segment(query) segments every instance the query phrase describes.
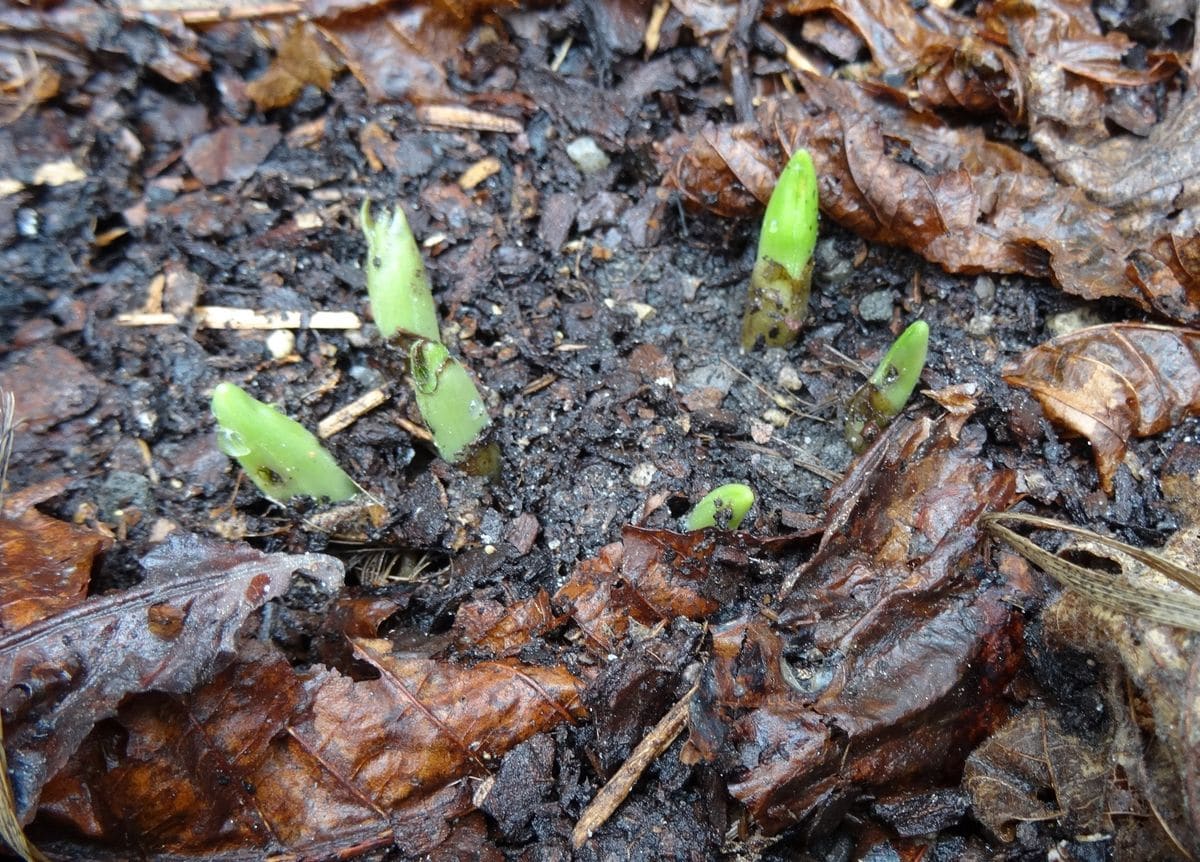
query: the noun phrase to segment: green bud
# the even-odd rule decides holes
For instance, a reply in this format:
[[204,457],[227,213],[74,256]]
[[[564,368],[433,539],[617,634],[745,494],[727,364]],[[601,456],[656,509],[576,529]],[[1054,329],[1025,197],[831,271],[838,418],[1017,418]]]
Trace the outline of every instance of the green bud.
[[730,483],[718,487],[703,497],[686,518],[686,530],[691,531],[717,526],[723,529],[734,530],[738,528],[748,511],[755,501],[755,495],[750,487],[741,483]]
[[812,272],[812,256],[816,241],[818,217],[818,191],[814,165],[808,150],[800,149],[793,154],[778,181],[764,213],[756,261],[752,273],[747,307],[743,322],[742,343],[744,349],[750,349],[760,337],[770,346],[785,346],[794,341],[807,314]]
[[384,211],[378,221],[371,216],[369,200],[364,200],[361,211],[361,223],[367,241],[366,282],[373,316],[383,336],[387,338],[398,332],[440,342],[437,314],[430,281],[414,237],[403,212],[399,207],[392,213]]
[[491,421],[479,391],[467,370],[442,343],[421,339],[413,342],[409,352],[410,370],[414,383],[414,393],[418,409],[431,433],[439,455],[450,463],[457,463],[490,425]]
[[897,338],[867,382],[854,393],[847,405],[844,437],[855,452],[861,452],[902,412],[917,384],[926,359],[929,335],[928,323],[916,320]]
[[221,451],[237,460],[249,477],[266,497],[284,504],[297,495],[339,502],[355,496],[359,489],[312,433],[271,406],[255,399],[233,383],[223,382],[214,389],[210,407],[218,423],[217,444]]

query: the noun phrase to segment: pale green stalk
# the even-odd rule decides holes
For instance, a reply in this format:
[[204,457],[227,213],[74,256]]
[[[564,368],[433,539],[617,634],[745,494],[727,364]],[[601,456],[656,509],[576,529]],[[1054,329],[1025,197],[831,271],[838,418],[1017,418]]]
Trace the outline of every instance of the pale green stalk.
[[413,343],[409,351],[410,370],[414,383],[414,393],[418,409],[430,431],[440,456],[452,464],[460,461],[491,423],[483,398],[466,368],[441,343],[422,339]]
[[382,335],[387,338],[397,333],[407,334],[437,342],[441,340],[431,285],[421,254],[403,211],[398,207],[392,212],[383,211],[378,221],[371,216],[370,200],[364,200],[361,211],[361,223],[367,241],[366,280],[373,316]]
[[845,428],[845,436],[852,449],[857,452],[864,450],[892,420],[902,412],[917,384],[926,360],[930,328],[925,321],[915,321],[897,338],[869,379],[851,398],[847,406]]
[[795,152],[784,169],[768,202],[763,219],[756,261],[752,272],[747,307],[743,322],[742,349],[751,349],[760,337],[769,346],[785,346],[794,341],[807,314],[812,272],[812,256],[817,238],[818,206],[817,178],[811,157],[807,150],[801,149]]
[[755,501],[754,491],[748,486],[741,483],[729,483],[712,490],[700,500],[687,517],[685,524],[688,532],[718,525],[721,529],[736,530]]
[[217,443],[222,452],[236,459],[249,477],[266,497],[284,504],[298,495],[336,502],[347,500],[359,493],[356,484],[337,464],[312,433],[271,406],[255,399],[232,383],[224,382],[217,386],[212,394],[211,409],[218,423]]

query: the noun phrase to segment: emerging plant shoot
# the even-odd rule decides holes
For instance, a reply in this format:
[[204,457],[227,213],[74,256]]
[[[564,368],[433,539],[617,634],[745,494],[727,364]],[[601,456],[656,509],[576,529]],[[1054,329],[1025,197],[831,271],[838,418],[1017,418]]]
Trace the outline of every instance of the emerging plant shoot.
[[785,346],[793,342],[807,313],[812,273],[812,256],[816,241],[818,216],[818,191],[814,165],[808,150],[800,149],[795,152],[784,169],[770,198],[764,214],[756,260],[751,277],[747,307],[743,321],[742,349],[751,349],[761,336],[767,346]]
[[364,201],[361,211],[362,227],[367,240],[366,283],[373,315],[382,335],[387,339],[398,332],[437,342],[441,340],[431,284],[415,239],[403,211],[398,207],[391,214],[385,210],[377,221],[371,216],[369,199]]
[[257,400],[232,383],[223,382],[212,392],[211,407],[218,424],[217,443],[222,452],[236,459],[260,491],[275,502],[285,503],[298,495],[337,502],[349,499],[359,493],[356,484],[337,464],[329,453],[308,430],[273,407]]
[[433,437],[439,455],[450,463],[457,463],[490,425],[490,419],[481,395],[466,368],[452,356],[443,344],[422,339],[414,342],[409,353],[409,367],[413,379],[416,404]]
[[864,450],[903,410],[915,388],[926,360],[929,332],[928,323],[916,320],[894,342],[870,378],[856,391],[847,404],[844,432],[847,442],[856,453]]
[[750,487],[741,483],[731,483],[717,487],[704,496],[688,515],[686,521],[686,530],[693,531],[715,526],[730,530],[737,529],[755,500],[755,495]]

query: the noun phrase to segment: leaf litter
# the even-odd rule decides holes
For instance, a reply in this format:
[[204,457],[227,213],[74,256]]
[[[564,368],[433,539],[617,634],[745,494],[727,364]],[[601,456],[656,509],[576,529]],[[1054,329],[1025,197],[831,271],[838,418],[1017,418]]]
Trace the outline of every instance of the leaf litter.
[[[949,379],[934,379],[936,397],[954,415],[896,425],[830,491],[818,547],[806,535],[680,534],[659,527],[624,526],[619,541],[574,564],[570,577],[512,578],[513,556],[460,554],[435,624],[378,637],[391,615],[420,608],[428,583],[401,592],[343,595],[340,602],[295,596],[295,572],[323,572],[329,589],[341,570],[329,557],[268,554],[175,540],[147,559],[147,579],[128,592],[83,600],[84,574],[101,543],[80,530],[68,564],[42,567],[28,581],[69,583],[67,594],[22,615],[1,653],[38,670],[25,687],[9,685],[4,720],[14,734],[18,811],[62,853],[350,855],[397,847],[409,854],[495,852],[490,832],[561,846],[597,784],[592,775],[632,792],[626,812],[587,823],[581,854],[621,847],[613,838],[670,814],[672,840],[706,847],[705,829],[822,839],[867,792],[897,825],[932,787],[987,772],[1015,789],[1002,799],[967,781],[990,841],[1014,841],[1018,819],[1061,818],[1063,828],[1111,830],[1132,855],[1159,845],[1165,835],[1185,835],[1195,811],[1182,810],[1197,777],[1189,772],[1184,644],[1167,656],[1174,674],[1168,681],[1138,666],[1143,629],[1120,643],[1120,664],[1154,715],[1163,741],[1139,767],[1139,739],[1113,677],[1105,688],[1107,710],[1124,718],[1101,738],[1080,736],[1078,721],[1020,703],[1029,691],[1024,653],[1041,647],[1024,611],[1038,611],[1045,591],[1016,556],[979,547],[981,513],[1015,501],[1028,480],[984,442],[1011,432],[995,420],[998,384],[958,391]],[[418,4],[402,11],[360,1],[306,3],[307,23],[263,23],[256,37],[275,48],[275,61],[246,84],[218,56],[237,30],[224,23],[198,33],[177,23],[217,20],[198,5],[143,31],[88,3],[67,4],[52,17],[9,9],[0,25],[54,57],[65,88],[77,86],[88,50],[128,58],[177,83],[193,81],[217,58],[218,131],[175,138],[156,171],[182,155],[202,184],[245,183],[249,195],[261,178],[272,199],[289,183],[320,125],[289,126],[250,117],[252,100],[260,109],[313,111],[314,98],[340,101],[335,73],[343,62],[371,97],[415,103],[418,126],[487,130],[513,136],[498,173],[449,205],[428,195],[452,239],[466,236],[466,214],[486,206],[507,179],[508,158],[546,147],[543,112],[575,134],[591,134],[614,156],[628,145],[691,205],[735,219],[765,200],[783,155],[802,144],[814,151],[826,214],[866,239],[913,249],[947,270],[1050,278],[1067,292],[1088,299],[1120,298],[1180,323],[1196,319],[1200,247],[1195,234],[1196,135],[1191,101],[1177,86],[1187,57],[1102,26],[1087,4],[984,4],[970,17],[933,5],[788,3],[768,16],[777,25],[784,15],[843,62],[866,46],[852,80],[796,74],[796,96],[780,96],[782,60],[765,50],[755,56],[756,124],[725,123],[721,87],[682,89],[704,76],[704,54],[735,78],[749,54],[796,31],[754,25],[730,3],[664,3],[650,20],[661,48],[687,60],[652,68],[618,88],[603,86],[616,57],[638,51],[643,15],[629,3],[508,16],[474,4]],[[1074,418],[1086,417],[1102,485],[1121,502],[1123,474],[1117,467],[1132,438],[1173,428],[1190,412],[1188,365],[1174,363],[1191,330],[1134,324],[1033,349],[1022,359],[1023,382],[1046,405],[1070,396]],[[112,412],[105,382],[43,346],[15,354],[60,367],[77,368],[88,402],[47,410],[39,431],[69,452],[70,435]],[[378,168],[411,178],[435,164],[424,131],[372,121],[360,133]],[[416,512],[471,513],[463,487],[433,470]],[[515,351],[537,356],[557,399],[575,372],[551,353],[528,353],[554,322]],[[571,39],[594,36],[595,82],[557,65],[569,63]],[[288,653],[251,639],[252,612],[273,596],[262,625],[292,636]],[[537,189],[514,179],[509,229],[538,211]],[[124,634],[132,650],[150,649],[103,686],[87,673],[123,656]],[[564,246],[581,207],[576,192],[557,190],[565,223],[552,234]],[[637,110],[647,94],[675,125],[648,135]],[[578,301],[563,327],[582,343],[597,311]],[[660,231],[665,197],[647,193],[646,230]],[[965,821],[965,802],[940,805],[936,829]],[[54,98],[56,87],[32,86],[22,110]],[[672,742],[694,683],[687,742]],[[461,520],[452,547],[491,527]],[[501,271],[521,273],[513,246],[500,246]],[[252,602],[232,599],[248,579],[265,578]],[[555,37],[554,68],[528,60]],[[533,537],[516,558],[547,566]],[[494,272],[455,288],[455,307]],[[478,134],[445,140],[480,156]],[[331,182],[313,163],[307,191]],[[512,800],[529,799],[538,815],[514,813]],[[1039,417],[1009,420],[1019,438]],[[733,101],[743,120],[752,114],[744,92]],[[189,233],[221,230],[212,214]],[[504,240],[482,237],[471,248],[492,250]],[[464,342],[481,357],[488,352],[465,331]],[[53,518],[18,529],[56,530]],[[1028,147],[1009,146],[1027,126]]]

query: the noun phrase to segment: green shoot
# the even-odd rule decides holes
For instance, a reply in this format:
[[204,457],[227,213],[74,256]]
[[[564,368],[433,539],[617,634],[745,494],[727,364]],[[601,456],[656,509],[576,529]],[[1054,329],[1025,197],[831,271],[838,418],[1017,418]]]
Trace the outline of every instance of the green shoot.
[[903,410],[915,388],[926,360],[929,335],[928,323],[916,320],[897,338],[867,382],[854,393],[847,405],[844,437],[855,452],[862,452],[894,418]]
[[218,424],[217,444],[221,451],[237,460],[250,478],[266,497],[284,504],[298,495],[338,502],[349,499],[359,493],[356,484],[337,464],[312,433],[271,406],[257,400],[232,383],[224,382],[215,387],[210,405]]
[[739,483],[731,483],[717,487],[704,496],[688,515],[685,523],[687,531],[694,531],[718,525],[721,529],[735,530],[739,527],[748,511],[755,501],[755,494],[749,486]]
[[364,201],[361,211],[361,223],[367,242],[366,281],[372,312],[382,335],[387,339],[398,332],[438,342],[440,338],[437,315],[429,279],[418,247],[403,211],[398,206],[392,214],[384,211],[378,221],[371,216],[369,199]]
[[751,349],[760,337],[769,346],[786,346],[794,341],[807,312],[812,274],[812,255],[816,243],[818,215],[818,191],[814,165],[808,150],[800,149],[795,152],[784,169],[770,198],[763,219],[757,257],[751,277],[747,307],[743,322],[742,349]]
[[465,367],[439,342],[421,339],[414,342],[409,351],[410,372],[413,378],[416,404],[431,433],[439,455],[448,462],[457,463],[490,425],[490,419],[479,391]]

